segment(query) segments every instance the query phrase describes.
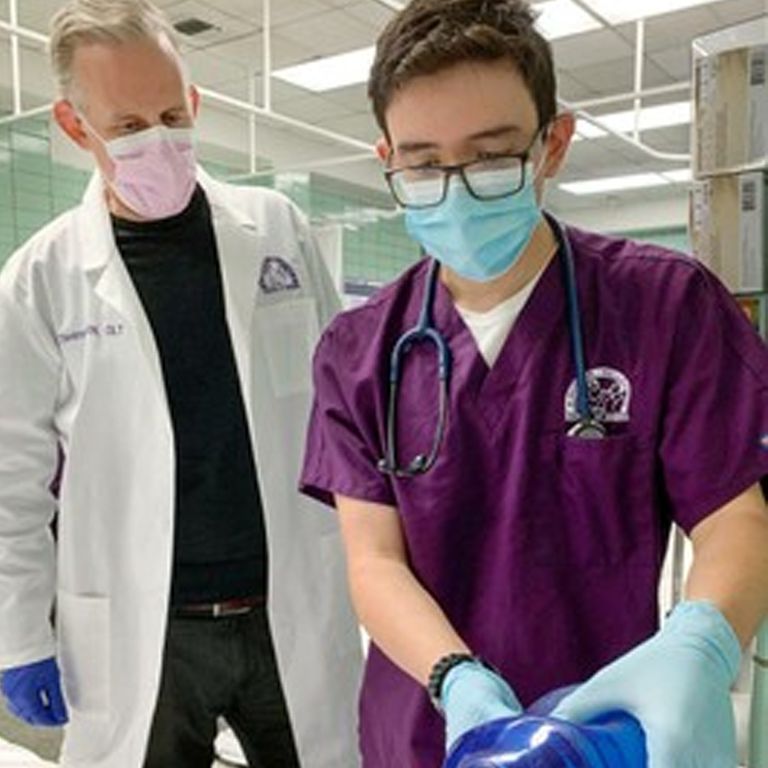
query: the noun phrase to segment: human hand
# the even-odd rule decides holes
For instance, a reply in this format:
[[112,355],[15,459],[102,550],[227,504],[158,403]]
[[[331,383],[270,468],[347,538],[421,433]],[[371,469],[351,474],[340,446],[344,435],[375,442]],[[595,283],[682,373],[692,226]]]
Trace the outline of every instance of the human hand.
[[735,729],[730,689],[738,673],[741,656],[739,641],[727,620],[713,604],[706,602],[687,602],[679,604],[661,630],[653,637],[604,668],[562,701],[552,713],[552,717],[583,723],[606,711],[623,710],[635,715],[645,731],[650,768],[734,768],[737,764]]
[[6,699],[9,711],[15,716],[33,726],[53,727],[65,724],[68,720],[67,710],[61,688],[59,668],[53,657],[41,661],[4,670],[0,679],[0,688]]
[[446,741],[448,750],[461,735],[475,727],[487,722],[506,717],[514,717],[522,714],[522,707],[511,688],[500,676],[476,661],[466,661],[454,667],[448,672],[442,685],[440,700],[446,720]]

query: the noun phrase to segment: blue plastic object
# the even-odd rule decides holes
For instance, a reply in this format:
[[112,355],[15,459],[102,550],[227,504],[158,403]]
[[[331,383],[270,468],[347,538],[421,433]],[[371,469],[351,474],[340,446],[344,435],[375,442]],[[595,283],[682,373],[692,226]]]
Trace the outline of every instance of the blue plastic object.
[[549,717],[546,713],[553,708],[567,691],[558,691],[543,698],[520,717],[495,720],[473,729],[462,736],[449,752],[443,768],[648,768],[644,733],[638,721],[629,714],[621,712],[609,712],[585,724],[577,724]]
[[5,670],[0,677],[0,689],[7,702],[8,710],[18,718],[34,726],[54,727],[65,724],[68,719],[67,709],[62,692],[59,669],[55,659],[51,657],[41,661]]

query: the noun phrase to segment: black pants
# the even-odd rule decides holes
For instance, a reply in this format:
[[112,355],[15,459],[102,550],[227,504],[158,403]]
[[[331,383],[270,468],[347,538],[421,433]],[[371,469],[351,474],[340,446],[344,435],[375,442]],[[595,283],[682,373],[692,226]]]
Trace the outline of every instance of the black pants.
[[213,619],[172,617],[169,622],[160,692],[152,726],[144,768],[211,768],[214,757],[213,743],[217,734],[217,718],[223,715],[239,739],[250,768],[299,768],[299,762],[275,661],[265,608],[254,608],[247,614]]

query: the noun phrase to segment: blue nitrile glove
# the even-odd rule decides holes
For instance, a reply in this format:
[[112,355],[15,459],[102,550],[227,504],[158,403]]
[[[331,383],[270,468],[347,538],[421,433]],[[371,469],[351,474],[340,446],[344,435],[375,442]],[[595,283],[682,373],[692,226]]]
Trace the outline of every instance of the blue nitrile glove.
[[68,720],[67,710],[62,693],[58,666],[54,658],[49,658],[42,661],[8,669],[2,672],[0,687],[6,699],[9,711],[18,718],[34,726],[59,726],[65,724]]
[[699,601],[680,603],[656,635],[604,668],[560,703],[551,716],[582,723],[608,710],[623,710],[635,715],[645,730],[650,768],[735,768],[737,761],[734,718],[730,694],[730,689],[739,671],[741,652],[739,640],[727,620],[713,604]]
[[446,732],[447,750],[464,733],[481,724],[501,718],[519,716],[522,712],[522,707],[508,684],[499,676],[476,661],[466,661],[452,668],[447,674],[442,684],[440,700],[446,721]]

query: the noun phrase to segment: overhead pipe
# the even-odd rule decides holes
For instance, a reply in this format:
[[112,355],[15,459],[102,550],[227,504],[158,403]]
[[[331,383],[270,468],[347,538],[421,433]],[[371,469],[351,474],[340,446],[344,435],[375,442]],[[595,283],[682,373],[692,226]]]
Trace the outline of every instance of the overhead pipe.
[[0,20],[0,30],[16,36],[46,45],[48,44],[49,40],[48,36],[38,32],[19,26],[18,23],[11,23],[8,21]]
[[263,6],[262,39],[263,37],[263,71],[262,75],[263,83],[263,106],[266,111],[272,112],[272,73],[273,69],[272,54],[272,29],[271,6],[271,0],[262,0]]
[[[319,127],[303,121],[248,102],[207,88],[199,88],[199,93],[214,102],[240,110],[249,115],[254,115],[281,125],[301,131],[329,141],[346,145],[361,151],[371,152],[375,150],[373,145],[343,134]],[[29,39],[47,46],[49,37],[40,33],[21,27],[17,22],[12,24],[0,20],[0,29],[23,38]],[[17,117],[22,120],[22,115]]]
[[[634,87],[636,93],[641,93],[643,85],[643,74],[645,47],[645,20],[641,18],[636,23],[635,65],[635,82]],[[634,103],[634,132],[633,134],[635,141],[640,142],[641,134],[641,123],[642,97],[636,96]]]
[[397,0],[373,0],[380,5],[385,7],[396,12],[398,12],[404,9],[406,4],[401,2],[397,2]]
[[[18,34],[12,34],[10,39],[11,45],[11,65],[12,85],[13,113],[17,115],[23,111],[22,100],[21,70],[20,51],[20,43]],[[11,27],[18,27],[18,0],[9,0],[9,18]]]
[[[247,102],[210,89],[200,88],[200,93],[212,101],[296,130],[332,142],[342,144],[363,152],[371,152],[375,150],[373,145],[343,134],[319,127],[305,122]],[[561,99],[560,103],[575,114],[637,150],[657,159],[676,162],[690,162],[690,154],[682,154],[662,152],[623,134],[606,125],[598,118]],[[39,43],[48,44],[48,36],[22,27],[18,25],[0,21],[0,29]],[[607,21],[593,11],[581,0],[573,0],[607,26],[611,26]],[[384,0],[376,0],[394,9],[395,3],[389,3]]]
[[264,108],[213,90],[205,88],[199,88],[200,95],[210,100],[263,118],[294,129],[300,130],[326,140],[346,145],[362,151],[375,151],[375,146],[349,136],[316,126],[280,113],[269,111]]
[[639,91],[630,91],[605,97],[599,97],[575,102],[571,105],[573,109],[589,109],[594,107],[603,106],[620,103],[631,102],[638,98],[643,99],[658,96],[682,92],[690,92],[692,87],[692,81],[682,81],[684,82],[675,83],[664,86],[642,89]]
[[53,104],[45,104],[45,105],[26,110],[19,113],[0,117],[0,126],[14,123],[40,116],[50,114]]
[[377,161],[376,155],[370,152],[351,155],[346,155],[307,161],[273,168],[257,169],[247,174],[240,174],[228,177],[226,181],[237,182],[277,175],[321,168],[360,163],[368,161]]
[[656,159],[690,164],[692,158],[690,153],[670,153],[656,149],[645,143],[614,129],[599,118],[583,110],[576,109],[568,102],[559,98],[559,103],[567,110],[573,113],[577,118],[581,118],[605,132],[638,150]]

